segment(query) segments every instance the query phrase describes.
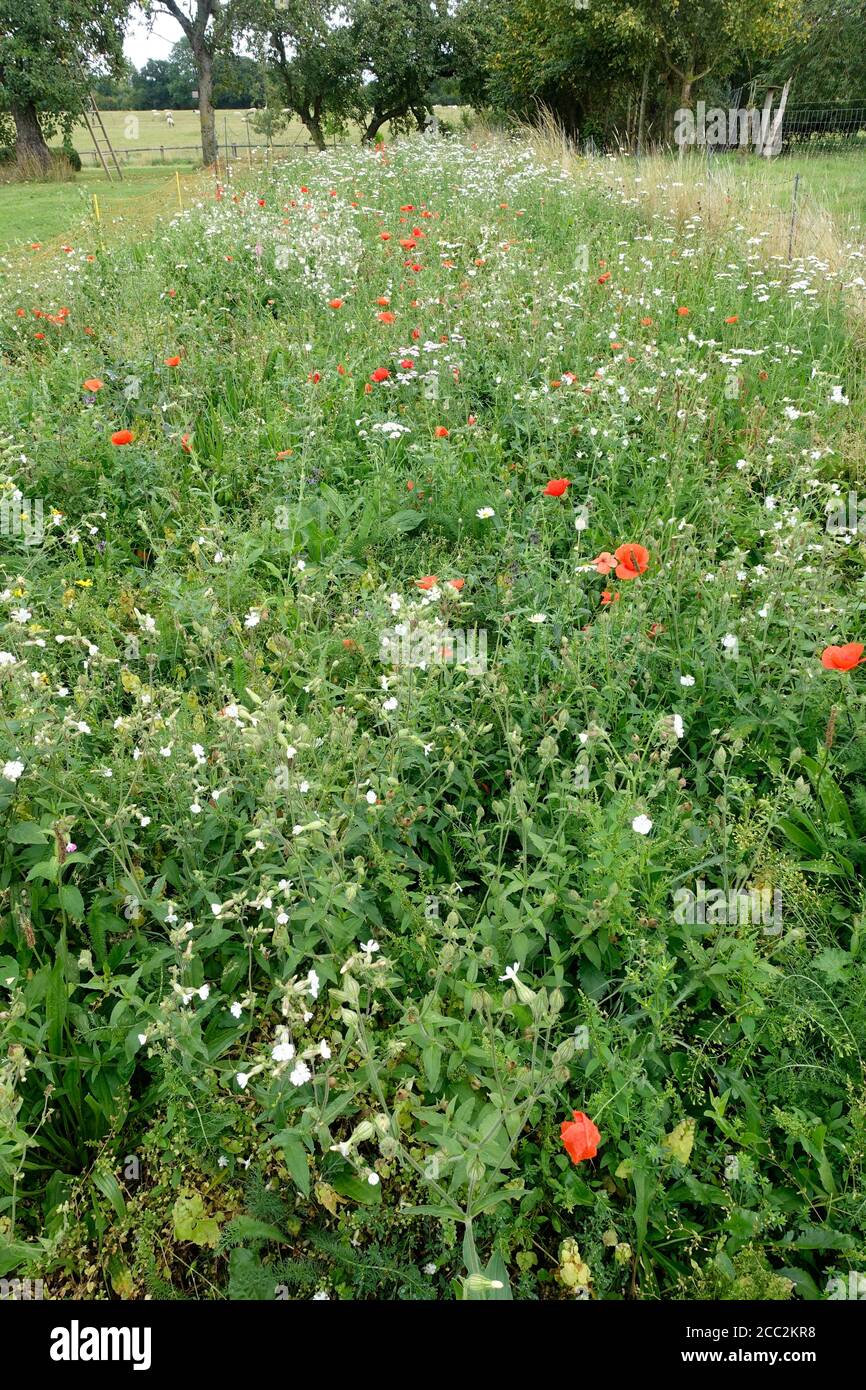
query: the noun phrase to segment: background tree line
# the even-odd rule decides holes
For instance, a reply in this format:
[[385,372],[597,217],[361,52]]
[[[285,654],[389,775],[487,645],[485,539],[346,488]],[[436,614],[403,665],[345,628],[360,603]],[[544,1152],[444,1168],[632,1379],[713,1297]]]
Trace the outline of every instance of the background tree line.
[[[0,110],[21,157],[47,164],[47,140],[72,128],[91,83],[102,105],[127,109],[199,107],[204,163],[216,159],[215,107],[267,107],[270,131],[294,117],[302,122],[313,142],[324,149],[327,136],[359,123],[366,139],[374,139],[383,127],[422,128],[435,101],[462,102],[496,119],[533,121],[548,112],[571,136],[607,140],[614,134],[646,144],[671,138],[674,111],[701,98],[720,105],[753,82],[793,81],[792,102],[866,103],[866,0],[337,0],[26,0],[0,0]],[[123,31],[133,13],[174,23],[179,38],[168,59],[148,61],[139,72],[123,60]]]

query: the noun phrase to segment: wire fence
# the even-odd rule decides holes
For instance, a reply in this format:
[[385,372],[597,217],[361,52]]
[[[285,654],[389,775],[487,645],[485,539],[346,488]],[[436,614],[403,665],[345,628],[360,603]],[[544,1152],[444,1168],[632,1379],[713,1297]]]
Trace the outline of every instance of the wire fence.
[[[203,151],[201,143],[150,146],[130,145],[114,145],[114,152],[120,166],[137,166],[183,164],[199,164],[203,162]],[[267,163],[284,151],[308,154],[316,151],[316,146],[309,142],[266,143],[231,142],[218,144],[218,157],[221,162],[247,163]],[[79,151],[83,168],[100,167],[100,158],[97,149],[85,147]],[[326,148],[336,148],[339,142],[331,140]],[[111,166],[111,158],[106,149],[106,157]]]
[[859,148],[866,151],[866,105],[839,107],[824,107],[816,105],[788,106],[784,114],[782,125],[782,136],[783,148],[800,153],[813,149],[817,152],[848,151]]

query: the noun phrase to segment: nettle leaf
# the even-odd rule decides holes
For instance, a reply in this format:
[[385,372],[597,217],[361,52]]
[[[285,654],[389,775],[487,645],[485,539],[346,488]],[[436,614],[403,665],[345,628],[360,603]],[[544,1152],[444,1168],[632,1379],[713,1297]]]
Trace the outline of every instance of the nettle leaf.
[[49,837],[47,833],[35,821],[17,823],[7,830],[6,837],[10,843],[26,845],[38,845],[46,843]]

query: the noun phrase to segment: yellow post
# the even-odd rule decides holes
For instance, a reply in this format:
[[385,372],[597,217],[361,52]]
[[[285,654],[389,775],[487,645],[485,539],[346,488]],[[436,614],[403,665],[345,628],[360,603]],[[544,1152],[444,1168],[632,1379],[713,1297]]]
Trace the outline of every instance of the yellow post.
[[97,223],[101,223],[101,214],[97,196],[94,193],[93,198],[93,206],[94,216]]
[[179,175],[179,171],[176,170],[176,180],[178,203],[180,209],[183,210],[181,187]]

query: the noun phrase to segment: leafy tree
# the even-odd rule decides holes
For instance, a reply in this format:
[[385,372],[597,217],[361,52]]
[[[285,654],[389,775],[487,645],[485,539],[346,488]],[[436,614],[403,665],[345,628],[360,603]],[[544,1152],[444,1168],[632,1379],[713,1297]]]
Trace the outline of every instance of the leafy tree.
[[45,139],[59,131],[67,135],[84,109],[92,76],[100,70],[120,73],[123,69],[123,24],[130,0],[0,0],[0,109],[14,121],[16,156],[22,166],[36,165],[45,171],[52,159]]
[[244,35],[268,65],[271,82],[270,98],[278,100],[284,111],[300,118],[318,150],[326,147],[326,130],[330,127],[338,128],[358,109],[360,74],[353,36],[340,7],[324,0],[261,0],[236,0],[232,12],[235,32]]
[[360,70],[368,79],[362,89],[363,116],[367,121],[363,139],[372,140],[384,123],[404,119],[410,112],[422,131],[427,117],[430,84],[450,68],[447,46],[447,10],[442,0],[437,4],[427,0],[358,0],[352,11],[352,37]]
[[183,106],[192,105],[192,86],[190,87],[189,100],[181,102],[172,93],[173,67],[169,59],[150,59],[136,74],[133,80],[133,104],[136,108],[155,110],[165,109],[173,105]]
[[217,144],[214,108],[214,60],[228,33],[227,0],[141,0],[152,14],[168,14],[179,24],[189,44],[196,70],[203,159],[204,165],[212,165],[217,159]]
[[769,76],[777,82],[792,76],[792,104],[866,103],[866,0],[806,0],[801,21],[769,69]]
[[690,104],[700,83],[725,81],[751,54],[765,62],[781,51],[796,29],[805,0],[618,0],[595,0],[585,6],[572,0],[464,0],[454,22],[455,64],[466,99],[516,116],[532,118],[544,107],[571,133],[599,130],[606,133],[629,124],[639,130],[654,116],[658,133],[676,106]]

